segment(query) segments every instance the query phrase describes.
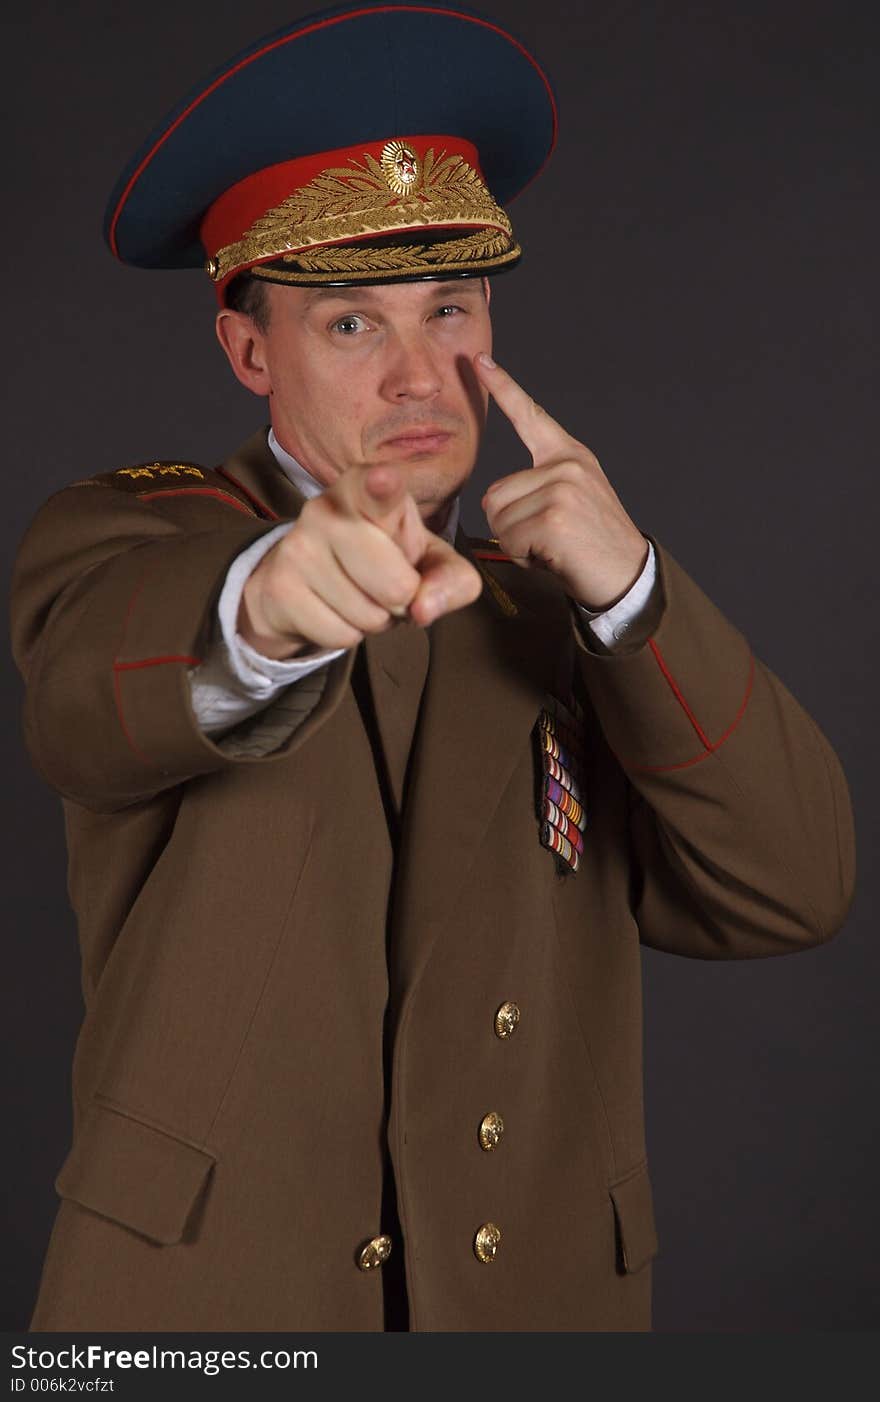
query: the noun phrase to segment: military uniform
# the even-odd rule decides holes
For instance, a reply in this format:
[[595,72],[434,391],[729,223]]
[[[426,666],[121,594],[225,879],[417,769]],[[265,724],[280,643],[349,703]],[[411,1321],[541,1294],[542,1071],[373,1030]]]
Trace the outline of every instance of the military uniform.
[[[351,685],[352,654],[328,667],[321,697],[304,720],[291,709],[295,687],[265,713],[213,742],[195,724],[185,674],[203,648],[228,562],[275,518],[295,515],[300,503],[260,436],[217,472],[180,481],[106,478],[65,490],[46,505],[25,542],[15,578],[16,653],[28,678],[27,731],[35,764],[64,795],[87,1011],[74,1066],[76,1134],[57,1183],[61,1201],[33,1329],[383,1329],[382,1266],[360,1268],[384,1250],[383,1182],[393,1170],[411,1321],[413,1330],[639,1330],[649,1328],[650,1262],[656,1248],[642,1115],[639,943],[701,958],[757,957],[812,946],[839,927],[852,893],[853,840],[846,783],[827,740],[744,640],[656,541],[665,610],[650,642],[622,658],[588,654],[554,578],[483,560],[513,612],[488,587],[476,604],[424,630],[400,627],[362,645],[372,714],[360,710]],[[577,872],[541,843],[542,713],[553,698],[580,702],[585,842]],[[289,737],[255,758],[273,731]]]

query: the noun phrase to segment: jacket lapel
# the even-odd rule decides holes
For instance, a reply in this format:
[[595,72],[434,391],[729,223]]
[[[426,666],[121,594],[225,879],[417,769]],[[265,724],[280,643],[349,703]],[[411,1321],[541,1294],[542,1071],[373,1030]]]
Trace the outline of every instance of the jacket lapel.
[[[557,688],[571,641],[571,626],[565,608],[553,624],[544,610],[539,617],[518,599],[515,617],[504,606],[506,596],[485,588],[476,604],[441,619],[430,628],[431,660],[413,752],[411,787],[408,793],[398,869],[392,938],[395,996],[398,1002],[416,981],[438,934],[446,923],[530,733],[547,692]],[[459,538],[458,547],[469,553]]]
[[258,514],[270,520],[287,520],[297,516],[301,510],[305,500],[280,467],[268,445],[266,427],[259,430],[235,453],[216,470],[244,493]]
[[369,637],[364,642],[367,673],[376,723],[383,751],[391,794],[398,816],[402,813],[407,769],[428,667],[429,647],[426,631],[412,624],[399,624],[385,633]]

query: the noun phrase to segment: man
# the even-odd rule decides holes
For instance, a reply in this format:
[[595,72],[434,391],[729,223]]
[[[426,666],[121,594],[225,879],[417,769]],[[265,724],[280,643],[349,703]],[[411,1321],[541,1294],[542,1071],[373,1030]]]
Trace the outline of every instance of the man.
[[[107,238],[123,260],[161,268],[206,262],[220,298],[217,333],[238,380],[268,400],[271,425],[215,471],[187,463],[145,463],[73,485],[46,504],[24,543],[15,575],[15,650],[28,684],[27,733],[35,763],[64,797],[87,1010],[74,1061],[75,1131],[32,1329],[643,1330],[650,1326],[650,1266],[656,1247],[641,1098],[640,943],[696,957],[754,957],[804,948],[832,935],[844,918],[853,887],[853,839],[847,787],[833,752],[812,721],[669,554],[630,521],[598,463],[492,361],[489,277],[515,263],[519,251],[502,205],[536,173],[553,144],[554,108],[544,74],[515,40],[479,17],[415,6],[320,16],[261,42],[188,98],[132,161],[109,205]],[[472,470],[489,397],[509,416],[534,465],[495,481],[483,500],[497,542],[470,543],[456,527],[458,493]],[[353,74],[383,75],[368,91],[339,82]]]

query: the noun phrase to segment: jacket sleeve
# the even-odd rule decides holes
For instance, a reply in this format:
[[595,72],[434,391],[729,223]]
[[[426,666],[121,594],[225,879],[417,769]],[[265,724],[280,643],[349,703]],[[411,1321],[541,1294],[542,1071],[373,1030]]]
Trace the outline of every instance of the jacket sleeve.
[[[209,638],[218,596],[231,561],[270,526],[220,491],[154,493],[150,502],[95,479],[67,488],[50,499],[36,516],[20,548],[13,574],[11,602],[13,651],[25,681],[24,732],[31,759],[46,781],[65,796],[94,811],[112,812],[194,777],[242,763],[270,762],[304,741],[337,705],[350,667],[345,658],[327,668],[321,695],[308,717],[296,726],[283,723],[284,697],[276,701],[278,744],[268,755],[236,730],[215,743],[201,731],[192,708],[189,670],[198,663]],[[264,728],[274,720],[267,711],[258,722]]]
[[828,740],[780,681],[752,653],[748,642],[655,540],[664,607],[654,634],[631,653],[602,657],[588,652],[575,629],[585,685],[606,737],[630,783],[630,825],[635,871],[633,902],[643,944],[659,949],[705,959],[759,957],[800,949],[828,939],[841,927],[851,901],[855,876],[855,839],[848,787],[840,764]]

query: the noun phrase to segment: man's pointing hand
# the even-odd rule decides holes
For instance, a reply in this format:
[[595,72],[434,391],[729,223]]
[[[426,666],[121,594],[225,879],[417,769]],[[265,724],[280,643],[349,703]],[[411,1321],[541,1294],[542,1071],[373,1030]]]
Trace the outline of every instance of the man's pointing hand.
[[305,504],[294,527],[264,557],[245,585],[238,623],[239,635],[265,657],[288,660],[307,651],[355,647],[365,635],[383,632],[397,619],[407,617],[423,627],[441,615],[471,603],[481,591],[479,572],[452,547],[425,527],[415,502],[406,489],[406,472],[390,464],[350,468],[328,489]]
[[533,467],[497,480],[485,493],[482,504],[492,531],[506,552],[522,564],[546,567],[559,576],[571,597],[588,607],[601,611],[623,596],[638,576],[649,554],[646,540],[625,511],[594,455],[540,408],[509,374],[482,353],[473,359],[476,372],[531,454]]

